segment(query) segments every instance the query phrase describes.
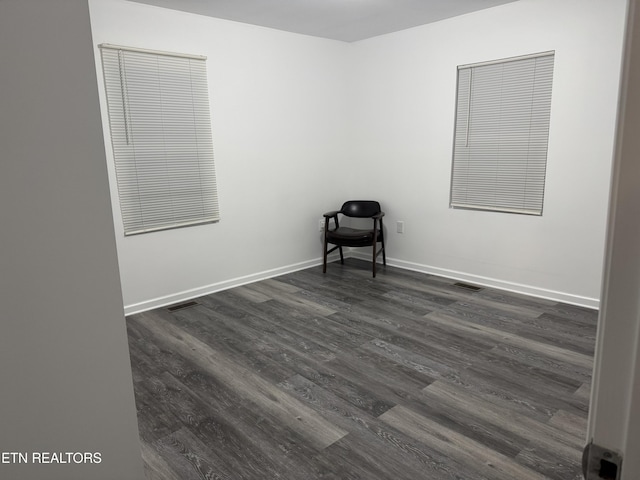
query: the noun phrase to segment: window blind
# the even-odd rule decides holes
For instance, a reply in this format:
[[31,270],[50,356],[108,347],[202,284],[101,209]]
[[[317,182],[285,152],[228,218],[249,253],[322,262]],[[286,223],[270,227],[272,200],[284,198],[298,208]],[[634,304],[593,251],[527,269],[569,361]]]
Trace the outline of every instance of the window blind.
[[545,182],[554,58],[553,51],[530,56],[458,67],[457,99],[450,203],[452,207],[480,209],[538,215],[542,215]]
[[219,209],[216,186],[205,57],[165,53],[101,44],[101,52],[119,197],[125,235],[129,235],[219,221]]

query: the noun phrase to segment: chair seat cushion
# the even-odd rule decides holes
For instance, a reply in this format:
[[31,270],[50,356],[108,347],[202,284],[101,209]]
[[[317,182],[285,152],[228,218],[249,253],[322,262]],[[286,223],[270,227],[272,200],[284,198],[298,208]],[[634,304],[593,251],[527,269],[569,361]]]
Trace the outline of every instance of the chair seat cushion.
[[336,229],[327,231],[327,241],[334,244],[338,244],[344,246],[350,246],[354,247],[363,246],[368,246],[372,245],[374,232],[370,230],[355,229],[347,227],[340,227]]

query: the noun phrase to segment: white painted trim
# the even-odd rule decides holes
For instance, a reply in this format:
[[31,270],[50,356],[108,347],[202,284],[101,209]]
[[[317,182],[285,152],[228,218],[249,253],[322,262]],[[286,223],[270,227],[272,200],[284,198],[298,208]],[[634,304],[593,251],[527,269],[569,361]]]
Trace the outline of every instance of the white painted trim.
[[[555,291],[477,275],[390,258],[386,258],[388,265],[404,269],[443,277],[508,291],[594,309],[599,309],[599,299],[584,297],[563,292]],[[189,300],[202,296],[270,278],[321,265],[323,259],[317,258],[310,260],[231,279],[134,304],[125,306],[125,315],[130,315]],[[364,260],[370,260],[370,255],[351,249],[344,249],[344,258],[356,258]],[[328,261],[333,262],[339,259],[338,254],[331,254]],[[380,256],[377,261],[381,263]]]
[[[550,290],[538,287],[511,282],[501,280],[452,270],[395,259],[387,257],[387,265],[405,269],[466,282],[507,291],[574,305],[595,309],[599,309],[599,300],[595,298],[591,298],[558,291]],[[345,256],[366,260],[370,260],[370,255],[354,251],[348,251]],[[381,262],[380,256],[377,263]]]
[[[312,267],[317,266],[322,264],[322,258],[314,259],[256,273],[223,281],[208,285],[149,300],[130,305],[124,306],[124,311],[125,315],[130,315],[182,302],[213,293],[271,278]],[[328,261],[333,261],[340,258],[337,255],[334,259],[331,254]]]

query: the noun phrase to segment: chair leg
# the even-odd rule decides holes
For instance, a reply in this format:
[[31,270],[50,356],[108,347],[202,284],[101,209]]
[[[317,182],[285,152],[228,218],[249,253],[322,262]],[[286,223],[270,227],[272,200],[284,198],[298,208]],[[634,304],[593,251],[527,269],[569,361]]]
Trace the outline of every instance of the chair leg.
[[343,249],[341,245],[339,248],[340,257],[341,261],[341,264],[344,264],[344,262]]
[[325,237],[323,244],[323,273],[326,273],[327,263],[327,246],[328,248],[327,242]]
[[383,261],[383,265],[386,266],[386,250],[384,242],[384,230],[382,218],[379,219],[380,234],[380,238],[382,251]]
[[372,261],[373,265],[372,266],[373,274],[373,278],[377,277],[376,276],[376,259],[377,255],[376,248],[376,243],[378,243],[374,241],[373,244],[373,254]]

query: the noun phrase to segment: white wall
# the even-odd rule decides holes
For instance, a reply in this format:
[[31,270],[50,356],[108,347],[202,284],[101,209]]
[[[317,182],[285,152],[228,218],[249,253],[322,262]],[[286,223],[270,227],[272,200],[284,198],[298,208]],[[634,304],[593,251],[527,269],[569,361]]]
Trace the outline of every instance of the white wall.
[[[27,463],[0,463],[0,478],[15,480],[130,480],[143,478],[140,451],[112,218],[87,1],[83,0],[1,0],[0,9],[0,271],[0,452],[19,452],[27,455]],[[100,452],[101,463],[34,464],[32,454],[39,452]]]
[[[222,220],[215,224],[124,238],[115,181],[111,182],[116,221],[115,225],[125,304],[129,312],[171,302],[238,283],[317,263],[322,253],[317,223],[323,212],[332,209],[347,196],[346,185],[339,172],[350,161],[348,126],[350,113],[347,96],[348,44],[117,0],[90,0],[94,44],[109,43],[153,49],[207,55],[211,100],[214,147]],[[113,181],[114,173],[103,87],[100,83],[109,169]]]
[[[102,42],[207,55],[212,99],[214,145],[223,220],[218,224],[124,238],[120,219],[105,108],[103,112],[124,302],[129,313],[317,263],[321,252],[317,222],[322,212],[337,207],[345,198],[379,198],[387,214],[388,259],[391,264],[590,306],[598,306],[626,0],[525,0],[432,24],[351,44],[273,30],[117,0],[90,0],[94,45]],[[547,182],[543,217],[537,217],[449,209],[448,205],[457,65],[549,50],[556,52]],[[405,234],[395,234],[395,221],[405,221]]]
[[[367,195],[369,185],[375,184],[387,212],[389,254],[393,264],[596,307],[599,297],[625,10],[625,0],[522,0],[510,4],[408,30],[363,41],[355,45],[354,99],[357,118],[353,140],[362,180],[354,196]],[[544,216],[540,217],[449,209],[448,205],[453,137],[457,65],[551,50],[556,51]],[[406,234],[395,234],[395,221],[404,220]]]

